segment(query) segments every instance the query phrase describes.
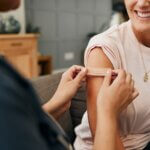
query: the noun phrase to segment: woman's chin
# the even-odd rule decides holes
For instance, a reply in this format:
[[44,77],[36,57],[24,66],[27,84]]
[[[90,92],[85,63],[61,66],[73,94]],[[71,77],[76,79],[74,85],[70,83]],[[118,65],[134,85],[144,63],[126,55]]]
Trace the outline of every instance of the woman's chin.
[[150,21],[145,22],[137,21],[137,19],[135,23],[135,21],[132,22],[133,24],[134,29],[139,32],[142,33],[149,33],[150,35]]
[[143,32],[147,31],[145,32],[150,31],[150,16],[148,17],[149,16],[144,17],[140,16],[135,12],[131,14],[133,15],[131,17],[130,15],[132,23],[134,27],[137,31]]

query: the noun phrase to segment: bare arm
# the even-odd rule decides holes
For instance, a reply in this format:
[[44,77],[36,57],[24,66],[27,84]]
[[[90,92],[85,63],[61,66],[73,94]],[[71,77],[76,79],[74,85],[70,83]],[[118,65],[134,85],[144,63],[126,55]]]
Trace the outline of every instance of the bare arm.
[[104,111],[100,111],[100,115],[98,116],[97,123],[97,127],[95,136],[94,145],[94,150],[118,150],[117,145],[117,122],[115,116],[112,116],[112,115],[108,113],[108,114]]
[[[92,133],[92,134],[94,138],[96,127],[96,116],[97,118],[96,111],[96,101],[99,90],[103,82],[103,77],[89,77],[87,80],[87,99],[88,97],[87,106],[88,114],[90,126]],[[90,54],[88,60],[88,67],[99,68],[109,68],[113,69],[113,67],[111,63],[107,57],[100,48],[95,48]]]
[[52,115],[56,120],[60,118],[61,115],[69,109],[70,105],[69,103],[64,104],[60,102],[62,101],[61,98],[54,95],[52,98],[53,99],[51,99],[46,103],[42,106],[44,111],[47,112],[47,113]]
[[[103,82],[103,78],[101,77],[89,77],[87,80],[87,94],[88,92],[87,99],[87,107],[89,122],[93,137],[94,139],[95,135],[97,120],[96,121],[97,116],[96,101],[99,90],[100,89]],[[112,64],[108,58],[104,53],[101,48],[95,48],[90,54],[90,55],[88,59],[88,67],[99,68],[109,68],[114,69]],[[117,150],[122,150],[124,149],[122,144],[120,138],[118,131],[117,130],[116,139],[118,147]]]
[[132,75],[122,70],[116,70],[117,72],[117,77],[113,80],[115,81],[111,82],[112,76],[112,71],[110,70],[105,77],[97,98],[97,125],[95,136],[94,146],[94,150],[106,150],[104,149],[111,150],[117,150],[124,149],[118,133],[118,125],[117,121],[120,114],[124,109],[126,109],[129,104],[139,95],[138,91],[134,88],[134,82],[132,79]]

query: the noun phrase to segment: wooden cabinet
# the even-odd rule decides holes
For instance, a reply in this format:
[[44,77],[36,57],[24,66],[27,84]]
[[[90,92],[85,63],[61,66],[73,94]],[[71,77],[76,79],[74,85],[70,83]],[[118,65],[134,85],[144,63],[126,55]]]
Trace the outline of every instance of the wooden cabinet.
[[38,55],[38,72],[39,76],[42,75],[51,74],[52,72],[52,57],[50,56],[44,56],[40,55],[39,57]]
[[36,77],[38,75],[37,66],[38,68],[37,61],[37,35],[31,34],[26,34],[22,35],[0,35],[0,55],[3,55],[18,71],[23,75],[28,78]]

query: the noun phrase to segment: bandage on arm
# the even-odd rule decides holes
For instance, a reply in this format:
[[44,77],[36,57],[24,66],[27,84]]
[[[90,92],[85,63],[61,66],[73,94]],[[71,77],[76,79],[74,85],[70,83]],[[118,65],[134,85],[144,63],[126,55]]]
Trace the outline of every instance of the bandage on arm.
[[88,73],[87,71],[87,76],[91,76],[95,77],[93,76],[98,77],[105,77],[106,76],[108,71],[111,70],[112,70],[112,79],[116,79],[114,78],[118,75],[114,72],[113,71],[111,68],[95,68],[87,67]]

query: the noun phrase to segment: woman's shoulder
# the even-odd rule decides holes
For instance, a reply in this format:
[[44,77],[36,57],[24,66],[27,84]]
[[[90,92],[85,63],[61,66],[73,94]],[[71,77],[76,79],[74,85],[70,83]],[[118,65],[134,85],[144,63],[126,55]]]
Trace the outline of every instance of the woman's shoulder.
[[129,36],[127,31],[128,31],[129,26],[130,28],[130,21],[126,21],[128,22],[125,22],[120,25],[115,25],[111,27],[102,33],[98,34],[92,38],[91,37],[90,43],[96,43],[94,42],[98,43],[96,42],[101,43],[111,43],[109,42],[114,43],[112,42],[116,43],[118,43],[121,39],[122,41],[124,36],[126,36],[124,35]]
[[[121,52],[122,51],[124,50],[123,46],[124,40],[128,40],[129,39],[127,29],[129,26],[130,22],[126,22],[120,25],[116,25],[110,28],[104,32],[93,37],[90,41],[86,49],[85,54],[85,66],[87,63],[87,58],[88,58],[90,53],[93,49],[98,47],[102,49],[105,54],[110,59],[112,64],[113,64],[114,68],[120,68],[121,66],[121,60],[120,56]],[[127,33],[127,37],[126,35]]]

